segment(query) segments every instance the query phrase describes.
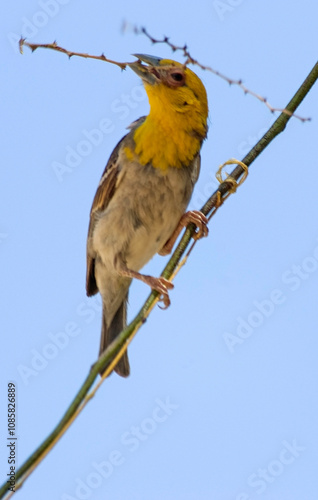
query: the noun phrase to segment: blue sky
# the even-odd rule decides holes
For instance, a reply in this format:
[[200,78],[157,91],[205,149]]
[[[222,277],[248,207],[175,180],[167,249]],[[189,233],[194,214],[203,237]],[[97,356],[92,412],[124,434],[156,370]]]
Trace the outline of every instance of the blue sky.
[[[317,498],[317,334],[318,234],[317,107],[318,89],[316,85],[298,110],[299,115],[312,118],[311,122],[290,121],[286,129],[253,164],[247,181],[224,205],[210,224],[210,236],[199,244],[176,279],[169,310],[156,308],[129,348],[132,374],[127,380],[112,375],[69,430],[16,496],[23,499],[159,500],[163,499],[201,500],[313,500]],[[17,41],[21,34],[38,43],[57,41],[66,49],[106,55],[120,61],[132,61],[131,53],[144,53],[183,60],[164,45],[153,46],[145,37],[133,34],[132,25],[145,26],[154,37],[169,36],[177,45],[187,43],[194,57],[233,78],[242,78],[245,84],[277,107],[284,107],[317,61],[317,5],[313,0],[284,2],[240,0],[144,3],[58,0],[16,1],[14,7],[4,4],[1,18],[2,102],[2,159],[0,191],[1,208],[0,227],[2,329],[1,394],[3,440],[1,447],[1,470],[7,473],[6,425],[7,383],[14,380],[17,388],[18,461],[20,465],[55,426],[83,381],[98,352],[101,319],[99,299],[85,297],[85,255],[89,210],[99,179],[112,149],[133,120],[149,111],[147,99],[137,75],[102,62],[67,57],[51,51],[17,53]],[[242,158],[274,120],[265,105],[209,73],[194,68],[206,86],[210,107],[208,140],[203,145],[201,174],[190,207],[199,208],[216,186],[214,175],[219,165],[231,157]],[[135,282],[130,291],[129,318],[133,318],[148,295],[147,286]],[[167,259],[156,256],[145,270],[158,276]]]

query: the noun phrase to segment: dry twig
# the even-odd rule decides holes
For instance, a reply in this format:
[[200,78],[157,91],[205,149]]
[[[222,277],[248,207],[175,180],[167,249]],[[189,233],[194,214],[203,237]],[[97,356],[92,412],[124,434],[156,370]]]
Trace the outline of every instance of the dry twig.
[[243,90],[244,93],[250,95],[254,97],[266,105],[267,107],[272,113],[277,112],[285,113],[289,116],[293,116],[303,122],[312,120],[310,118],[305,118],[290,112],[290,111],[285,108],[277,108],[272,106],[267,100],[268,99],[264,97],[251,90],[244,85],[241,79],[232,79],[226,76],[217,70],[214,69],[210,66],[201,64],[198,60],[192,57],[190,53],[187,45],[179,46],[174,44],[170,41],[169,37],[165,36],[161,39],[156,39],[143,27],[139,28],[135,26],[133,29],[134,33],[138,34],[142,34],[146,36],[153,44],[165,44],[169,46],[173,52],[181,51],[186,59],[185,64],[192,64],[197,66],[204,70],[208,71],[219,77],[224,80],[231,85],[236,85]]

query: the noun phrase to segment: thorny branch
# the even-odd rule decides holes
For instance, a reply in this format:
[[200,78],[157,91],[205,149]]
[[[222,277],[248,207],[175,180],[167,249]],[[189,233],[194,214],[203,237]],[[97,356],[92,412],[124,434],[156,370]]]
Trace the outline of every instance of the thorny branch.
[[92,55],[85,53],[70,51],[59,46],[55,40],[53,43],[41,44],[36,44],[27,42],[25,38],[21,38],[19,41],[19,49],[21,54],[23,54],[23,47],[24,45],[30,48],[32,52],[39,48],[45,48],[50,49],[66,54],[70,58],[74,56],[99,60],[113,64],[119,66],[123,71],[129,63],[123,63],[119,62],[109,59],[102,53],[100,56]]
[[312,120],[309,118],[305,118],[290,112],[285,108],[278,108],[274,107],[268,102],[266,98],[247,88],[241,79],[232,79],[226,76],[217,70],[214,69],[210,66],[201,64],[198,60],[192,57],[186,44],[181,46],[175,44],[170,41],[169,37],[165,36],[161,39],[155,39],[144,27],[138,28],[136,25],[133,29],[135,34],[143,34],[150,40],[152,44],[165,44],[169,46],[173,52],[181,51],[186,59],[185,64],[193,64],[204,70],[208,71],[219,77],[229,83],[229,85],[236,85],[243,90],[244,94],[248,94],[254,97],[266,105],[267,107],[272,113],[277,112],[285,113],[289,116],[293,116],[303,122]]
[[[241,79],[237,80],[228,77],[209,66],[201,64],[198,60],[192,57],[186,44],[181,47],[170,42],[169,37],[164,37],[160,40],[154,38],[149,34],[145,28],[133,27],[135,34],[143,34],[154,44],[167,44],[173,52],[181,51],[186,59],[184,65],[192,64],[197,66],[202,69],[210,72],[227,82],[231,85],[235,85],[242,89],[245,94],[249,94],[265,104],[272,113],[279,112],[298,119],[303,122],[310,121],[309,117],[305,118],[290,112],[287,108],[278,108],[274,107],[268,102],[266,98],[247,88],[243,83]],[[55,40],[53,43],[42,44],[28,43],[25,38],[21,38],[19,42],[19,48],[21,55],[23,52],[23,46],[26,46],[30,48],[32,52],[39,48],[51,49],[65,54],[70,58],[74,56],[104,61],[119,66],[123,71],[131,63],[125,62],[118,62],[107,58],[103,53],[98,56],[80,52],[70,51],[59,46]]]

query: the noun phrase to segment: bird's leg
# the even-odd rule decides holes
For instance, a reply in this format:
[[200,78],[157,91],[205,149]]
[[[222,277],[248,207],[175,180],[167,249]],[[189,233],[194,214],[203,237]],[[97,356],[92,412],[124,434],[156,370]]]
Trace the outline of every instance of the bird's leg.
[[114,261],[115,268],[118,273],[122,276],[138,279],[146,284],[159,293],[166,309],[170,304],[169,293],[168,290],[174,289],[174,285],[166,279],[162,277],[157,278],[147,275],[142,274],[136,271],[132,270],[127,267],[126,263],[121,254],[118,254]]
[[208,230],[207,223],[208,225],[208,220],[204,214],[199,211],[193,210],[185,213],[181,218],[176,228],[169,239],[158,253],[163,256],[170,254],[177,238],[184,227],[186,227],[189,223],[193,223],[198,227],[198,231],[193,234],[193,239],[197,240],[208,235]]

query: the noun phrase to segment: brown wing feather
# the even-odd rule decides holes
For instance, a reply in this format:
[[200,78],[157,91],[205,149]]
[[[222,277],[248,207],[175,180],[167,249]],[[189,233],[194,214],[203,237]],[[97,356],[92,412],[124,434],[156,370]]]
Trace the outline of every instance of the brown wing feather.
[[[89,247],[89,242],[92,237],[96,221],[98,214],[106,208],[113,195],[119,171],[118,164],[118,157],[119,149],[123,140],[125,139],[126,135],[117,145],[113,151],[104,170],[102,177],[94,198],[90,214],[90,219],[88,233],[88,243],[87,247]],[[88,296],[96,294],[98,290],[95,277],[95,259],[90,255],[87,249],[87,263],[86,286],[86,292]]]
[[[104,171],[92,204],[88,234],[88,240],[87,249],[89,248],[89,243],[93,233],[98,214],[106,208],[114,193],[119,171],[118,159],[119,151],[123,141],[129,136],[133,136],[135,129],[147,118],[143,115],[129,126],[130,132],[122,138],[114,149],[108,161]],[[95,277],[95,261],[94,256],[90,255],[88,249],[87,252],[87,263],[86,286],[86,291],[88,296],[95,295],[98,291],[98,289]]]

